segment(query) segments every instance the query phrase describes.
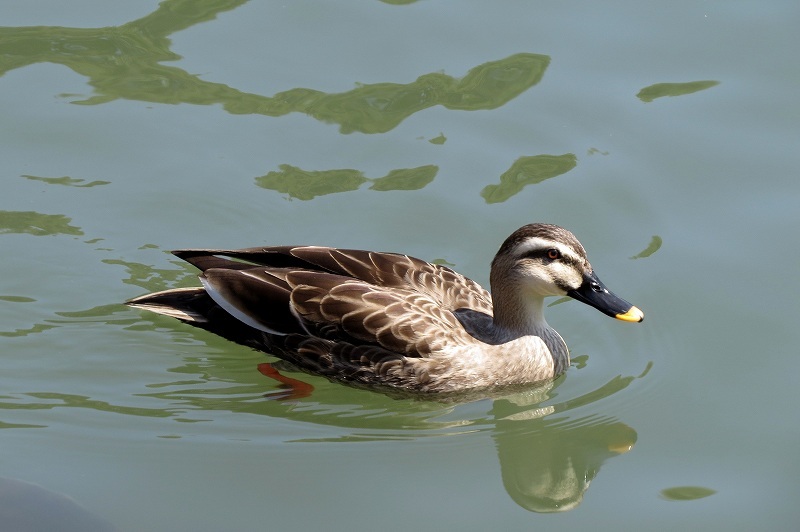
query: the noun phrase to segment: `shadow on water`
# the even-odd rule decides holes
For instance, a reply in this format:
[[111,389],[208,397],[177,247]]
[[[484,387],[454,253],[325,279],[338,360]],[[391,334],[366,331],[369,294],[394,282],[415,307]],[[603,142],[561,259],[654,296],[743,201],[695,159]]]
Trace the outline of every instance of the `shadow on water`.
[[111,532],[117,530],[111,523],[85,509],[72,499],[64,495],[47,490],[38,485],[14,479],[0,477],[0,526],[4,531],[25,532],[59,531],[64,532]]

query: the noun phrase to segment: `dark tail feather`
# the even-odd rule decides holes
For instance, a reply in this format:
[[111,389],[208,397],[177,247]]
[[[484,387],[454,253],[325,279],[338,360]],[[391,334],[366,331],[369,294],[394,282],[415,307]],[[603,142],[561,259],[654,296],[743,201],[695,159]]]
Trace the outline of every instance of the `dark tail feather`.
[[195,324],[205,323],[209,321],[209,314],[213,307],[217,306],[203,288],[192,288],[173,289],[149,294],[128,300],[125,304],[133,307],[145,309],[149,311],[179,319],[183,321]]
[[232,316],[213,301],[203,287],[167,290],[138,297],[125,302],[128,305],[175,318],[194,326],[208,331],[231,341],[253,348],[269,352],[272,343],[268,335],[263,332],[243,323]]

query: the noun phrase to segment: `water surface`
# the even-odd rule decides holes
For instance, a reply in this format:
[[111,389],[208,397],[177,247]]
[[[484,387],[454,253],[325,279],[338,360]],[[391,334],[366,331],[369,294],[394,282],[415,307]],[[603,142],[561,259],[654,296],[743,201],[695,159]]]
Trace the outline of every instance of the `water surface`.
[[[797,521],[797,445],[798,304],[789,284],[798,267],[797,103],[798,6],[791,2],[629,4],[430,2],[248,2],[243,0],[104,2],[86,0],[66,6],[56,1],[5,7],[0,35],[0,237],[3,247],[0,287],[0,438],[5,452],[0,473],[12,497],[35,492],[53,513],[68,496],[91,520],[123,530],[348,529],[508,529],[787,529]],[[258,370],[270,358],[171,320],[125,307],[120,302],[145,292],[197,284],[194,270],[166,252],[182,247],[241,247],[265,244],[322,244],[395,251],[445,263],[486,285],[489,263],[504,237],[532,220],[563,224],[580,237],[598,274],[611,289],[643,309],[647,319],[638,326],[617,322],[575,302],[558,302],[546,310],[573,352],[572,368],[552,384],[459,403],[398,399],[291,372],[314,390],[299,397]]]

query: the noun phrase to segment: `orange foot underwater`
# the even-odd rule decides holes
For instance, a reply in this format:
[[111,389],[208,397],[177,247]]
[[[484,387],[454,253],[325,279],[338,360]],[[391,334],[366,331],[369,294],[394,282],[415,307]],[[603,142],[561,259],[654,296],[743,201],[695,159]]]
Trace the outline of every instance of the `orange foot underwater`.
[[293,378],[287,377],[283,375],[269,363],[262,363],[257,366],[258,371],[265,376],[280,382],[285,391],[274,394],[270,394],[270,398],[275,399],[299,399],[309,397],[314,390],[313,385],[304,382]]

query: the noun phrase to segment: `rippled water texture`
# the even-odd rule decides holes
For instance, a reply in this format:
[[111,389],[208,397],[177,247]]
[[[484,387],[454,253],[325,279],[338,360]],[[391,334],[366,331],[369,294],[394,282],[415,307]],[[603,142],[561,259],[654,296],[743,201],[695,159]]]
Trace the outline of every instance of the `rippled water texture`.
[[[0,30],[0,438],[0,529],[129,530],[576,530],[791,530],[797,524],[798,426],[796,291],[790,287],[800,261],[795,227],[799,227],[797,61],[797,2],[546,3],[522,2],[166,0],[162,2],[13,2],[4,7]],[[232,248],[272,244],[317,244],[400,252],[447,265],[487,286],[489,263],[504,237],[533,220],[562,224],[582,239],[596,272],[609,288],[645,311],[643,324],[622,324],[567,298],[548,301],[547,317],[571,347],[572,365],[564,376],[540,386],[430,401],[351,388],[284,368],[273,359],[172,319],[123,306],[122,301],[151,291],[198,285],[195,269],[167,253],[174,248]]]

